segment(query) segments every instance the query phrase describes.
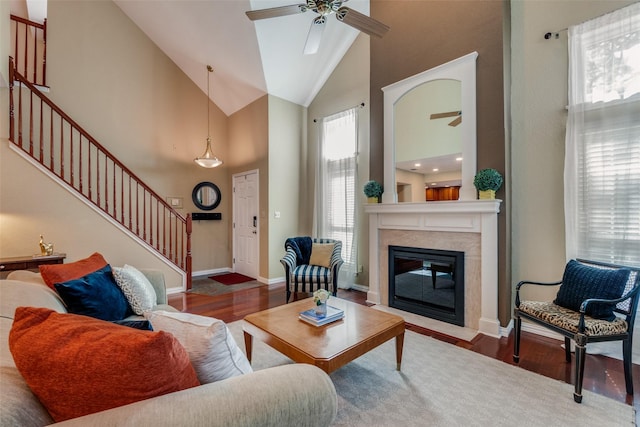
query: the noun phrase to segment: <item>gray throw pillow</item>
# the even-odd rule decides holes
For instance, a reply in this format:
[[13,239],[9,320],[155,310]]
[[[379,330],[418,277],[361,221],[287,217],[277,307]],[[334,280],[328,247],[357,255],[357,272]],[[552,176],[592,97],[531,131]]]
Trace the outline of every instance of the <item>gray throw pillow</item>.
[[141,315],[148,311],[152,310],[158,300],[153,286],[142,272],[129,265],[122,267],[113,267],[113,275],[118,285],[122,290],[134,313]]

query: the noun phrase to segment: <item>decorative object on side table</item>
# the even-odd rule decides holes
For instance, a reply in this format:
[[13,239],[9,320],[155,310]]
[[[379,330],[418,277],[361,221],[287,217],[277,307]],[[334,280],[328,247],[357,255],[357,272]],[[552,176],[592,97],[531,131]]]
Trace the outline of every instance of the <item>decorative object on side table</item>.
[[383,192],[383,186],[375,180],[369,180],[365,185],[363,190],[368,199],[369,203],[380,203],[380,198]]
[[497,170],[490,168],[479,170],[474,178],[473,184],[479,192],[479,199],[495,199],[495,192],[503,185],[503,177]]
[[53,250],[54,246],[52,242],[50,243],[44,243],[44,239],[42,234],[41,233],[39,244],[42,256],[49,256],[53,255]]

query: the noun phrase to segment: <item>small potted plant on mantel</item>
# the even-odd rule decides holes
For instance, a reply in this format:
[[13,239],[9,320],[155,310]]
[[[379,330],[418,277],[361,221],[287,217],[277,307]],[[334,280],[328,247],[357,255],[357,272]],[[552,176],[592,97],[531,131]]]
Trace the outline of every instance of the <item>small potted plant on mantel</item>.
[[365,184],[364,189],[364,193],[367,197],[369,203],[380,203],[380,198],[383,192],[383,186],[375,180],[370,180]]
[[490,168],[479,170],[474,178],[473,183],[479,193],[479,199],[495,199],[495,192],[503,185],[503,177],[497,170]]

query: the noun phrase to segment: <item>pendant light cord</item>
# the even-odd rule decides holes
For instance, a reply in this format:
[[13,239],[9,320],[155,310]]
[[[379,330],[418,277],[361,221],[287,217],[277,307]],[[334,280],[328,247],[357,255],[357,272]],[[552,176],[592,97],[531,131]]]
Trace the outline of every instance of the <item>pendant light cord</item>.
[[209,74],[213,72],[213,68],[209,65],[207,65],[208,74],[207,75],[207,113],[208,139],[210,139],[210,76]]

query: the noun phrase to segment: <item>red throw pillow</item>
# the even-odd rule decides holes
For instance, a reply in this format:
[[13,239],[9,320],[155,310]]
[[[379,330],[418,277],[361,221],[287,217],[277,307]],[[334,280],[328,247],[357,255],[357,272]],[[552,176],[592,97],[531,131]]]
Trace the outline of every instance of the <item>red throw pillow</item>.
[[170,333],[143,331],[79,315],[58,313],[45,308],[17,307],[9,338],[9,344],[16,366],[33,392],[47,409],[56,422],[74,418],[200,385],[190,362],[187,352]]
[[106,266],[107,262],[101,254],[96,252],[87,258],[66,264],[61,264],[43,265],[39,266],[39,270],[44,281],[49,287],[55,291],[54,284],[81,278]]

